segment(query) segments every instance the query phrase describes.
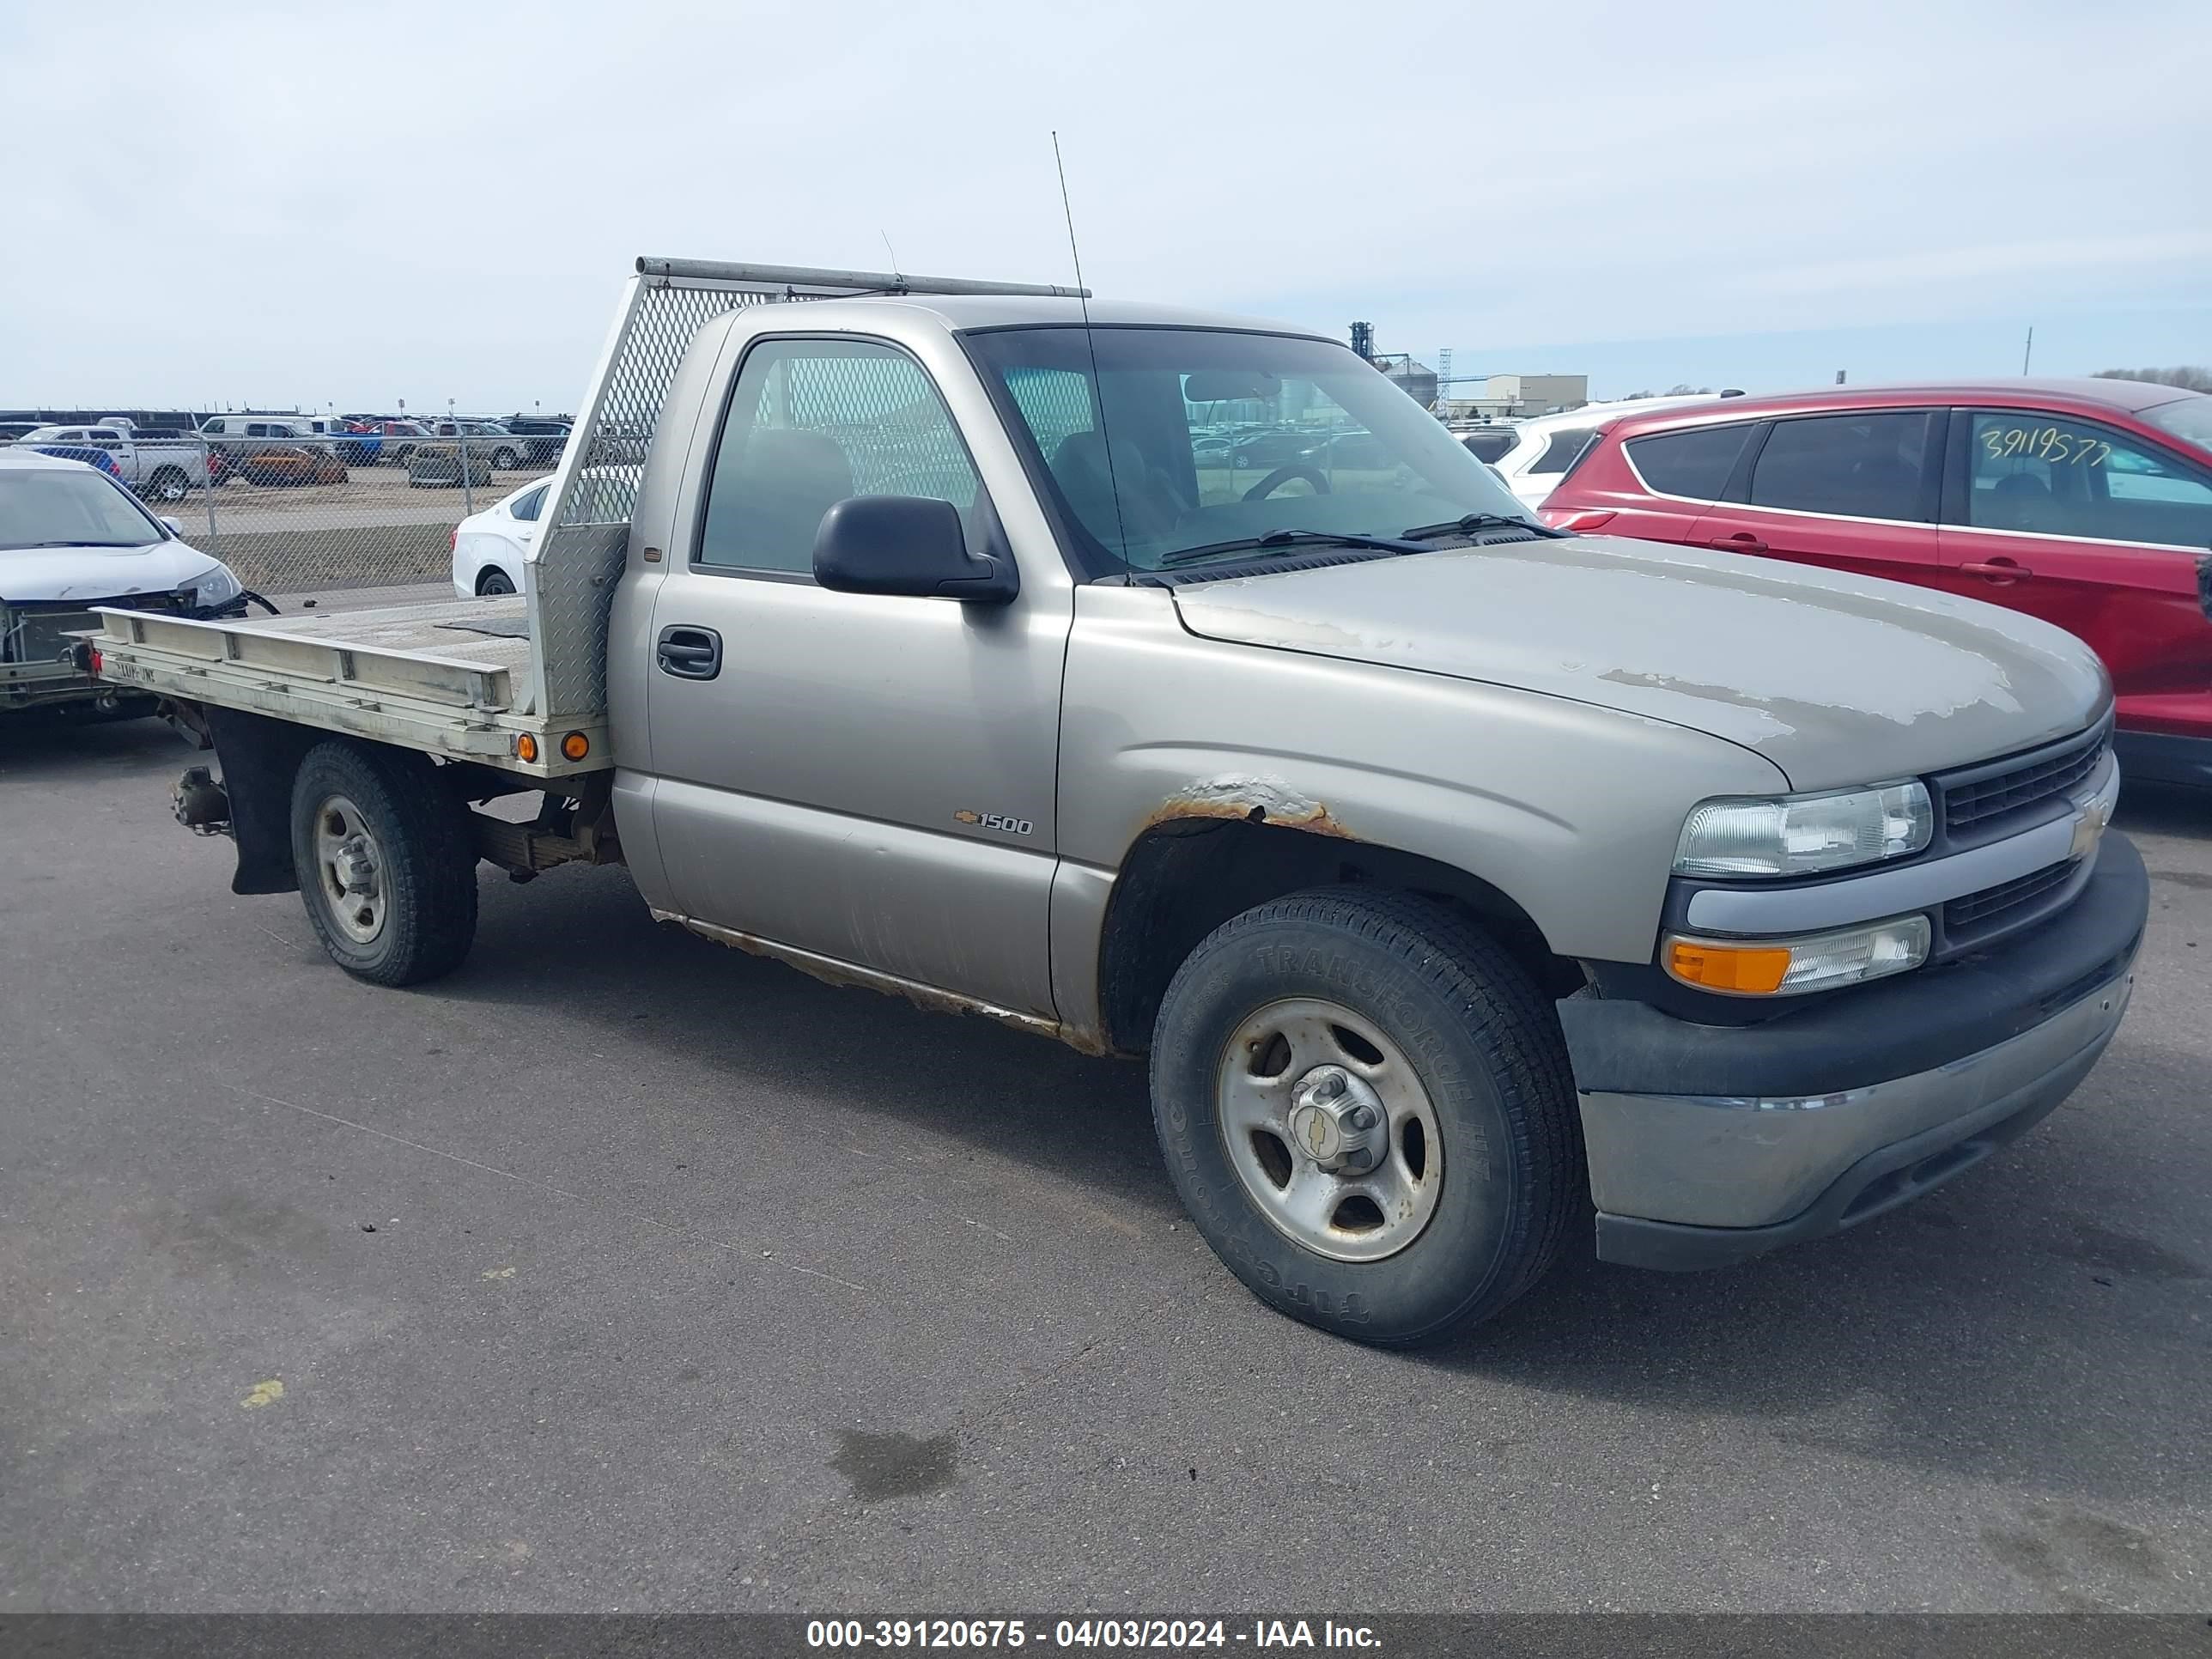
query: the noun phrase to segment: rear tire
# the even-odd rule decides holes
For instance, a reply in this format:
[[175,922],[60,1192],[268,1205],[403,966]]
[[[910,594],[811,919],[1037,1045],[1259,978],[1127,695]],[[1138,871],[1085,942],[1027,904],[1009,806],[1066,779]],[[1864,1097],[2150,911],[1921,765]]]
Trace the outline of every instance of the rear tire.
[[496,568],[489,568],[479,577],[477,591],[481,596],[505,596],[514,594],[516,591],[514,582],[503,571]]
[[190,483],[188,476],[178,468],[167,467],[158,470],[150,481],[149,489],[154,496],[161,501],[172,503],[184,501],[189,493]]
[[346,971],[372,983],[394,988],[428,981],[450,972],[465,958],[472,942],[477,915],[477,857],[466,806],[447,789],[429,759],[410,751],[334,739],[319,744],[304,756],[294,783],[291,813],[294,862],[305,908],[326,952]]
[[[1199,945],[1176,975],[1158,1014],[1150,1067],[1156,1125],[1171,1177],[1198,1230],[1224,1263],[1261,1300],[1291,1316],[1365,1344],[1412,1347],[1496,1315],[1531,1288],[1553,1263],[1585,1177],[1571,1072],[1553,1010],[1525,972],[1498,944],[1449,908],[1408,895],[1338,887],[1291,896],[1234,917]],[[1316,1131],[1316,1099],[1343,1116]]]

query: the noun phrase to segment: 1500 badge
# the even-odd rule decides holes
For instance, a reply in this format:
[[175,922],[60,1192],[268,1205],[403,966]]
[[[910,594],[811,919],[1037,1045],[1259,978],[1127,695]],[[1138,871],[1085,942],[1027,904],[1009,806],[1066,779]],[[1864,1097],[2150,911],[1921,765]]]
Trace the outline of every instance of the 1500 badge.
[[996,813],[986,813],[963,809],[953,813],[954,821],[962,824],[1026,836],[1033,835],[1034,825],[1031,820]]

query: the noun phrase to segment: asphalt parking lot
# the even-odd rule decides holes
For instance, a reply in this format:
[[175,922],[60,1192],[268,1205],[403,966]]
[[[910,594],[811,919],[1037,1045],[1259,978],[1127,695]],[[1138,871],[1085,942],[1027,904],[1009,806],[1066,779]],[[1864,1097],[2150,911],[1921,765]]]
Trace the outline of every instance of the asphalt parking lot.
[[980,1022],[933,1016],[654,927],[620,870],[556,872],[526,888],[486,871],[479,946],[459,975],[420,993],[373,991],[324,961],[295,897],[231,897],[228,848],[171,823],[167,786],[191,757],[163,726],[0,738],[0,1609],[543,1609],[1196,1613],[1243,1609],[2203,1609],[2212,1598],[2211,1113],[2212,802],[2135,791],[2121,812],[2156,876],[2151,928],[2129,1024],[2090,1082],[2038,1132],[1931,1199],[1847,1237],[1717,1275],[1663,1278],[1576,1261],[1509,1316],[1437,1352],[1387,1356],[1341,1344],[1262,1310],[1183,1224],[1155,1153],[1141,1074]]

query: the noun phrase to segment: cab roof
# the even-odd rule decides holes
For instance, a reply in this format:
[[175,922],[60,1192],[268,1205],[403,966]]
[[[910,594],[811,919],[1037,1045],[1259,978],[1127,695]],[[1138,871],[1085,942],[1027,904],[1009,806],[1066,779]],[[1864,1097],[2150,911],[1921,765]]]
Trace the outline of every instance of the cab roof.
[[[1082,326],[1087,319],[1084,302],[1073,297],[979,295],[917,294],[854,296],[804,301],[808,314],[842,313],[849,308],[893,306],[927,313],[951,330],[960,331],[1014,327]],[[1087,321],[1093,325],[1203,328],[1282,335],[1344,344],[1341,340],[1275,320],[1200,311],[1181,307],[1091,299],[1088,303]]]

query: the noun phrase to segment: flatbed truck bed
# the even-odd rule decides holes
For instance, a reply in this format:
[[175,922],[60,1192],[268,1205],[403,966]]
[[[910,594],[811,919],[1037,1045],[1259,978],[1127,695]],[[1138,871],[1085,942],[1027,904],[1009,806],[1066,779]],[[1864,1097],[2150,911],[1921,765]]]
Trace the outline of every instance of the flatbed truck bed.
[[518,597],[430,602],[381,609],[209,623],[103,607],[100,631],[91,638],[101,679],[173,698],[235,708],[549,781],[599,770],[611,764],[604,710],[543,718],[531,704],[537,664],[526,601]]

